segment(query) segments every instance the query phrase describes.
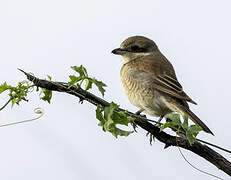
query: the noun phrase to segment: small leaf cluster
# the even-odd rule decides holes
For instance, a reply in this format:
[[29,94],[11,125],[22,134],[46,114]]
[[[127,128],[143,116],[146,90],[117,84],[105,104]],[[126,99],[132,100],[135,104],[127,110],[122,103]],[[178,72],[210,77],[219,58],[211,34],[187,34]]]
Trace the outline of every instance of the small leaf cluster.
[[[41,88],[40,95],[40,99],[41,99],[46,102],[46,100],[49,104],[51,101],[52,95],[52,91],[44,88]],[[47,75],[49,76],[47,76],[49,81],[51,80],[51,76]]]
[[30,88],[32,87],[32,83],[28,81],[20,81],[22,82],[18,82],[17,86],[13,86],[9,85],[5,82],[4,83],[0,85],[0,94],[6,91],[7,91],[10,93],[8,94],[10,98],[6,105],[10,102],[12,103],[12,108],[15,104],[19,105],[19,103],[23,100],[27,101],[26,98],[26,97],[28,93],[29,91],[30,93]]
[[100,107],[102,106],[97,106],[96,113],[96,118],[100,121],[98,125],[101,126],[102,126],[103,131],[107,131],[117,138],[119,136],[127,136],[134,132],[133,131],[129,131],[123,130],[115,126],[118,125],[123,125],[128,126],[128,125],[131,121],[132,120],[130,116],[124,112],[118,111],[119,105],[116,104],[112,102],[111,104],[110,102],[110,106],[103,108]]
[[102,81],[98,81],[98,80],[94,78],[90,78],[88,75],[87,71],[85,67],[81,65],[82,66],[73,66],[71,67],[74,71],[78,73],[78,76],[72,75],[69,76],[70,80],[68,83],[69,86],[75,85],[79,88],[81,88],[82,85],[84,81],[85,82],[85,86],[84,89],[87,90],[91,89],[93,84],[96,86],[102,95],[103,97],[105,91],[104,87],[106,87],[106,83],[105,85]]
[[44,100],[42,101],[47,101],[49,104],[51,101],[52,95],[52,91],[44,88],[41,88],[40,95],[40,99]]
[[173,114],[169,114],[167,118],[171,120],[171,121],[165,123],[160,129],[161,131],[168,127],[171,128],[175,128],[178,130],[175,132],[180,133],[180,132],[182,128],[185,132],[186,137],[191,145],[196,141],[196,137],[201,130],[202,132],[202,128],[198,125],[190,125],[189,127],[188,121],[188,117],[187,115],[183,115],[183,124],[181,121],[180,116],[181,118],[180,114],[172,113]]

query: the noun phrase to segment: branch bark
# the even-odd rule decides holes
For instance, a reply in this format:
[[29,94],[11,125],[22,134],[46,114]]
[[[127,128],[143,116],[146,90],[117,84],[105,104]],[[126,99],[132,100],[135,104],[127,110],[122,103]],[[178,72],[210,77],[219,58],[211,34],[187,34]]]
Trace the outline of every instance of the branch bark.
[[[157,139],[161,142],[165,144],[165,148],[172,146],[178,146],[194,153],[205,159],[230,176],[231,176],[231,162],[230,162],[220,154],[209,147],[197,141],[191,146],[189,144],[187,139],[181,137],[173,136],[162,131],[160,133],[160,129],[147,121],[147,119],[141,116],[135,114],[131,112],[129,112],[132,116],[136,118],[135,122],[137,125],[153,135]],[[45,88],[52,91],[64,92],[75,96],[79,98],[81,102],[85,100],[92,104],[96,106],[100,105],[104,107],[109,106],[110,103],[100,98],[89,92],[83,90],[74,86],[68,87],[67,83],[60,82],[56,82],[40,79],[34,76],[19,69],[22,72],[27,76],[27,79],[33,82],[36,87]],[[124,109],[120,109],[120,111],[125,111]]]

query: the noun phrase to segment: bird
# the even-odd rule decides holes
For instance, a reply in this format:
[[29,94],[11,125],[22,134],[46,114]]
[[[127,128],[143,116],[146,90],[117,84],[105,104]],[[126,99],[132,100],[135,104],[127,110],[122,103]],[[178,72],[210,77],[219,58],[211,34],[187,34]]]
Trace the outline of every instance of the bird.
[[120,71],[120,77],[123,87],[128,98],[130,102],[138,108],[137,114],[143,112],[152,116],[156,117],[160,117],[160,120],[167,115],[174,112],[182,114],[186,114],[194,123],[199,125],[204,131],[213,135],[212,131],[201,121],[199,117],[190,110],[188,103],[198,104],[190,98],[183,90],[182,86],[177,79],[175,71],[173,66],[167,58],[163,55],[154,41],[146,37],[142,36],[133,36],[124,40],[121,44],[119,48],[112,50],[112,53],[116,55],[120,55],[123,63],[122,67]]

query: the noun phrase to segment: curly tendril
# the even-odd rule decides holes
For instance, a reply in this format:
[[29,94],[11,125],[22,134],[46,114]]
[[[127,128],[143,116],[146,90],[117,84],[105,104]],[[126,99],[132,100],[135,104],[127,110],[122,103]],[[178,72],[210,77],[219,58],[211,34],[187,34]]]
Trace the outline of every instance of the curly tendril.
[[15,122],[1,125],[0,126],[1,127],[9,126],[19,124],[33,121],[37,120],[42,117],[44,113],[42,108],[38,107],[39,108],[35,108],[34,111],[35,114],[39,114],[39,116],[35,118],[27,120]]

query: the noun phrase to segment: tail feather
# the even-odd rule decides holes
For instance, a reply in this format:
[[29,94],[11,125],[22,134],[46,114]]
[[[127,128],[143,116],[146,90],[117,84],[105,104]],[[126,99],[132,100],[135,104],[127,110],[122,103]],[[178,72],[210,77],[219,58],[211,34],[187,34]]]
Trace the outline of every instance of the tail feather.
[[182,112],[189,116],[189,117],[192,121],[200,126],[201,126],[201,127],[204,131],[213,135],[214,135],[210,129],[194,114],[190,109],[181,105],[175,104],[180,111],[181,112]]

